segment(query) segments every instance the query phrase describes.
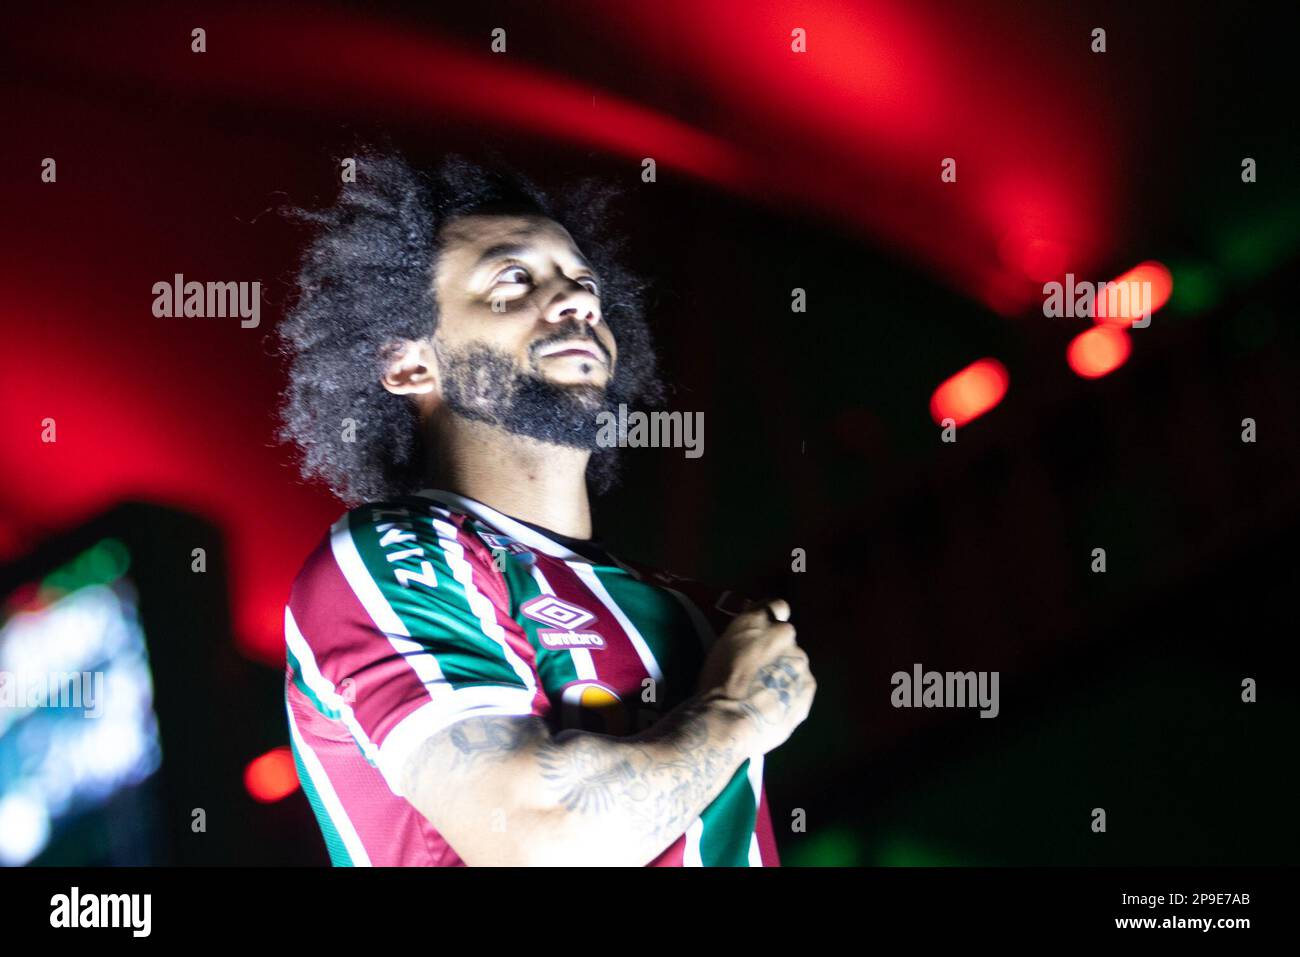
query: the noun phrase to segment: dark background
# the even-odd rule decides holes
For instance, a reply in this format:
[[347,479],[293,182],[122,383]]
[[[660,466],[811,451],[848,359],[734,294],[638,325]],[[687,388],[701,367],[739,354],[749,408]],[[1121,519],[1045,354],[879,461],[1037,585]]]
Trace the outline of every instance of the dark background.
[[[342,507],[323,490],[302,485],[272,431],[284,372],[271,343],[304,236],[274,208],[328,202],[350,143],[386,136],[420,162],[496,149],[547,186],[592,173],[626,182],[631,264],[655,282],[651,316],[676,410],[704,412],[704,457],[669,449],[630,450],[625,486],[597,504],[597,532],[624,555],[747,591],[788,596],[821,689],[811,719],[769,762],[769,798],[786,864],[1271,863],[1296,859],[1295,534],[1300,517],[1295,290],[1300,220],[1291,36],[1273,7],[1145,4],[668,2],[594,2],[274,6],[146,4],[8,14],[0,46],[3,115],[0,406],[0,549],[16,581],[122,501],[143,503],[99,521],[153,529],[141,604],[155,670],[164,754],[156,861],[326,862],[302,793],[263,805],[241,789],[246,763],[287,743],[281,693],[283,600],[302,559]],[[1151,258],[1173,272],[1173,297],[1148,328],[1132,330],[1129,361],[1098,380],[1075,375],[1064,351],[1090,321],[1042,317],[1044,278],[1110,279]],[[1002,714],[891,708],[889,675],[919,662],[930,670],[999,670]],[[228,319],[154,319],[151,286],[179,272],[197,281],[261,280],[265,294],[259,329]],[[1007,397],[944,445],[928,405],[939,383],[984,356],[1007,366]],[[168,581],[167,554],[187,572],[191,547],[211,541],[214,575],[195,595]],[[213,706],[194,709],[174,690],[199,671]],[[212,807],[209,834],[189,833],[188,808]],[[492,28],[507,29],[507,54],[488,52]],[[808,53],[790,53],[793,27],[808,30]],[[206,28],[208,53],[189,52],[193,27]],[[1090,53],[1090,30],[1107,29],[1107,53]],[[940,183],[942,158],[958,160],[957,183]],[[1090,832],[1092,808],[1107,809],[1108,833]],[[44,417],[57,419],[58,443],[39,442]],[[58,160],[58,183],[39,180],[45,156]],[[657,159],[658,182],[640,182],[644,156]],[[790,312],[792,288],[807,290],[808,312]],[[1259,703],[1240,701],[1245,677],[1259,682]],[[1258,183],[1240,181],[1245,156],[1258,161]],[[1107,549],[1107,573],[1089,571],[1095,547]],[[791,573],[791,549],[806,549],[807,572]],[[1240,441],[1244,417],[1257,420],[1258,442]],[[807,811],[806,834],[787,826],[797,808]]]

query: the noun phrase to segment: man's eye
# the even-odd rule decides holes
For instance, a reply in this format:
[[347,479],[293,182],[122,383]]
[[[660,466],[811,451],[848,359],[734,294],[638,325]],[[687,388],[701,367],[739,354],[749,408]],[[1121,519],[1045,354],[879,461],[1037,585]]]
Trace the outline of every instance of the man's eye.
[[588,278],[577,280],[594,295],[599,295],[599,288],[595,280]]
[[[530,281],[531,277],[527,270],[523,267],[519,266],[511,266],[499,273],[494,281],[498,284],[503,282],[509,284],[514,285],[526,283]],[[523,278],[512,278],[510,277],[521,277]]]

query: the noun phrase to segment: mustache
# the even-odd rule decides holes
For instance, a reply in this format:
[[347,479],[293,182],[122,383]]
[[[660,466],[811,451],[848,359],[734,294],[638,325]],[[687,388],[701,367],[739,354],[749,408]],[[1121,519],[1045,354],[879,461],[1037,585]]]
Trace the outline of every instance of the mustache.
[[607,349],[595,335],[590,326],[584,323],[573,322],[560,327],[554,332],[534,342],[530,347],[530,358],[535,361],[539,350],[551,344],[566,341],[582,341],[595,347],[604,359],[607,367],[612,367],[612,357]]

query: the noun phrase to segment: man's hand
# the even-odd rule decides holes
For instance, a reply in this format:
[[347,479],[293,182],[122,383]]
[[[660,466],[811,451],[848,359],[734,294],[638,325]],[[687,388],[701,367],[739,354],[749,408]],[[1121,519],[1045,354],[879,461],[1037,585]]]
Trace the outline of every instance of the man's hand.
[[807,655],[795,642],[795,627],[789,623],[790,608],[787,602],[778,599],[760,605],[736,616],[710,649],[699,678],[698,691],[701,695],[719,694],[735,703],[755,724],[764,754],[780,746],[807,717],[817,685],[811,674]]

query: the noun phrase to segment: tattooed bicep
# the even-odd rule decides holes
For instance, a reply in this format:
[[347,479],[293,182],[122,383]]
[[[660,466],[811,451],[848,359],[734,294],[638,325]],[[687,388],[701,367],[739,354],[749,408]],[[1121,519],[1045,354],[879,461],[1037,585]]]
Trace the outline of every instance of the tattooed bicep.
[[484,770],[508,760],[527,748],[539,746],[550,737],[543,719],[535,716],[483,716],[462,718],[431,736],[413,751],[404,768],[403,785],[405,793],[413,800],[436,798],[440,792],[461,788],[474,777],[474,772]]

